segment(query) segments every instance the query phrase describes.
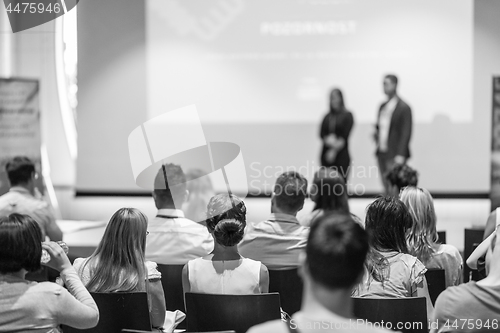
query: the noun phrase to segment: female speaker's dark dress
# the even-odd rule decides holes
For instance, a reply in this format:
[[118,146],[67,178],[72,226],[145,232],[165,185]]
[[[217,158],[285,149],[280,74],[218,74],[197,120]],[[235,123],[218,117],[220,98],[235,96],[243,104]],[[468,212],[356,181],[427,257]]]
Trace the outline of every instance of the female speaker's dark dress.
[[[335,111],[333,112],[329,112],[324,118],[321,125],[320,136],[323,141],[323,146],[321,154],[321,165],[327,167],[336,168],[346,181],[347,179],[350,168],[350,157],[348,147],[348,140],[354,121],[352,113],[348,111]],[[339,151],[337,153],[335,160],[332,162],[327,161],[325,156],[328,148],[324,143],[324,138],[332,133],[339,137],[343,138],[345,141],[344,147]]]

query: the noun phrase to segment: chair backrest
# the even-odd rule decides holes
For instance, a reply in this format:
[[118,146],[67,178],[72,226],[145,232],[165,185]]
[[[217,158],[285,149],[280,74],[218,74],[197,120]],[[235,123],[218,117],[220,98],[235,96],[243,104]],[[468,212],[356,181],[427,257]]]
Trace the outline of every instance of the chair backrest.
[[358,318],[380,325],[383,320],[384,328],[388,328],[406,333],[427,333],[428,324],[427,322],[426,299],[423,297],[412,297],[410,298],[353,298],[354,304],[354,315]]
[[91,293],[99,309],[100,315],[98,325],[91,329],[81,330],[66,326],[63,329],[65,333],[79,332],[98,333],[120,333],[123,328],[151,331],[151,326],[149,314],[148,301],[146,292],[134,292],[130,293],[114,292],[112,293]]
[[443,269],[430,269],[426,271],[425,275],[432,304],[434,305],[436,300],[440,293],[446,289],[446,285],[445,270]]
[[[463,277],[463,281],[469,281],[469,275],[472,270],[465,264],[465,260],[470,256],[473,251],[474,245],[476,243],[478,244],[482,242],[484,233],[484,229],[477,228],[479,229],[464,229],[464,261],[463,268],[464,266],[463,272],[464,276]],[[478,280],[476,270],[476,275],[473,280]]]
[[269,292],[278,292],[280,295],[280,301],[282,309],[290,315],[291,315],[300,310],[302,299],[303,284],[302,280],[298,274],[298,269],[291,269],[289,270],[269,270]]
[[68,259],[69,257],[71,263],[73,263],[76,258],[87,258],[91,256],[94,252],[96,248],[96,246],[70,246],[68,252]]
[[[183,290],[182,283],[182,270],[185,265],[170,265],[158,264],[158,269],[162,275],[161,280],[166,302],[166,307],[168,311],[172,311],[179,310],[186,313],[185,307]],[[183,320],[176,328],[182,329],[186,329],[186,320]]]
[[208,331],[233,330],[237,333],[245,333],[250,327],[267,321],[281,318],[280,307],[280,299],[278,293],[242,295],[207,294],[190,293],[185,294],[186,299],[187,319],[187,328],[189,332],[196,331]]
[[438,236],[438,242],[442,244],[446,244],[446,231],[439,231],[437,232]]
[[163,288],[166,302],[167,310],[172,311],[179,310],[185,312],[184,298],[182,284],[182,270],[185,265],[168,265],[158,264],[158,269],[162,276],[161,281]]

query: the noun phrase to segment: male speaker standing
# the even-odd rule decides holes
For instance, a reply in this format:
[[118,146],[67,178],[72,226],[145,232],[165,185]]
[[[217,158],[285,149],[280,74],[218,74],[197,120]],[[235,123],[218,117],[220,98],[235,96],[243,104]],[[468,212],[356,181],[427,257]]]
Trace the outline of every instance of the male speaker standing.
[[384,176],[387,171],[391,169],[394,164],[405,164],[410,155],[409,145],[412,129],[412,116],[411,109],[397,94],[397,88],[398,80],[395,75],[390,74],[385,76],[383,83],[384,92],[387,96],[388,100],[381,105],[378,113],[375,136],[377,147],[376,153],[380,172],[385,191],[387,192],[387,184]]

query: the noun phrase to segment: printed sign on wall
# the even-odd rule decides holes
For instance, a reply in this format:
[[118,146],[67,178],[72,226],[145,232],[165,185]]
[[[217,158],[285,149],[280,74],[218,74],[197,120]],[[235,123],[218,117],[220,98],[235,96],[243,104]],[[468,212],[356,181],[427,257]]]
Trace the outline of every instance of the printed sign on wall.
[[500,75],[493,78],[492,107],[492,146],[491,169],[491,188],[490,192],[491,206],[491,210],[493,210],[500,206]]
[[[5,170],[5,165],[8,160],[16,156],[24,155],[30,158],[36,164],[36,168],[39,173],[41,172],[41,144],[40,121],[39,96],[39,84],[38,80],[13,78],[5,79],[0,78],[0,195],[8,191],[10,185]],[[37,187],[42,188],[41,184],[42,180],[40,176]]]

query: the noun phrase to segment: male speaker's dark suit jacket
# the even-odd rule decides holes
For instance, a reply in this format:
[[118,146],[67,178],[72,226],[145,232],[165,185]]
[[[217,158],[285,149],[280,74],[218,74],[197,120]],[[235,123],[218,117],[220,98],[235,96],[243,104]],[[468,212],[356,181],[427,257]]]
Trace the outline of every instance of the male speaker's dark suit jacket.
[[[387,159],[391,159],[398,155],[404,156],[408,159],[410,156],[409,143],[411,138],[412,128],[412,116],[411,109],[402,99],[398,97],[398,101],[395,109],[392,114],[388,137],[388,142]],[[381,111],[387,102],[385,102],[380,106],[377,119],[376,132],[377,146],[378,148],[379,133],[379,124]],[[377,155],[379,152],[377,147]]]

